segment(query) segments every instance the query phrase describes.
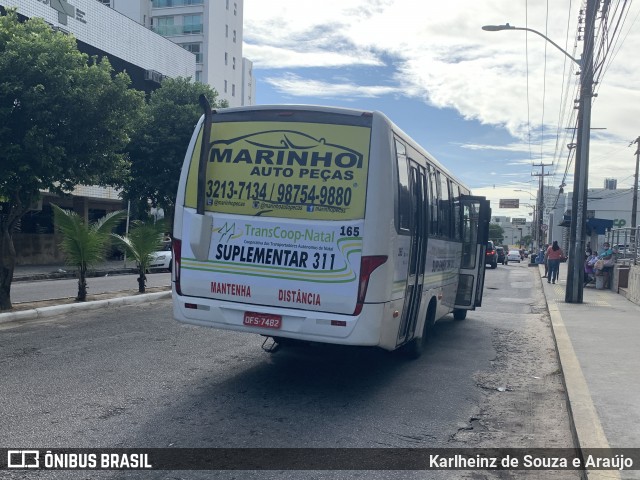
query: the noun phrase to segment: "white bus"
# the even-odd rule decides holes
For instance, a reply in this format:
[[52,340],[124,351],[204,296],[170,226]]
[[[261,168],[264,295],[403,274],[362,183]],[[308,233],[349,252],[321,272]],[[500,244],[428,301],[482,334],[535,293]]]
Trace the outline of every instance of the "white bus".
[[273,339],[272,347],[294,340],[336,344],[379,347],[391,351],[403,346],[412,356],[418,356],[435,321],[450,313],[458,320],[481,304],[484,279],[484,260],[490,214],[488,200],[472,196],[465,186],[380,112],[313,106],[261,106],[230,108],[212,112],[204,99],[205,112],[192,135],[181,173],[175,211],[173,251],[173,309],[175,320],[192,324],[257,334]]

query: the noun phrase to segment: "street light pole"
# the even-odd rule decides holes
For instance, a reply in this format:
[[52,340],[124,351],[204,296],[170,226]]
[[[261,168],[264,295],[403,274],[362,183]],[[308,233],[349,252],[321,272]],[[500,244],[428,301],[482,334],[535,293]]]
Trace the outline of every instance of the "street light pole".
[[[632,235],[635,236],[635,232],[637,224],[637,220],[636,218],[637,214],[638,194],[638,182],[640,162],[640,137],[638,137],[634,143],[637,144],[637,149],[635,153],[636,157],[635,173],[634,178],[634,183],[632,201],[631,225],[632,231]],[[635,240],[634,243],[635,246]]]
[[597,0],[587,0],[583,49],[580,84],[580,96],[578,126],[578,140],[576,150],[576,156],[570,230],[568,271],[565,298],[566,303],[582,303],[583,301],[586,218],[588,195],[588,173],[591,118],[591,108],[593,92],[593,53],[596,11]]
[[593,54],[596,8],[597,0],[587,0],[585,22],[583,56],[581,60],[576,59],[549,38],[537,31],[529,28],[513,27],[508,24],[502,25],[486,25],[481,28],[486,31],[517,30],[523,30],[535,33],[550,43],[563,53],[581,68],[580,87],[580,98],[578,122],[578,138],[574,176],[574,187],[572,203],[568,268],[567,285],[565,295],[565,301],[569,303],[582,303],[583,298],[585,238],[587,201],[590,128],[593,76]]
[[534,33],[538,35],[550,43],[572,60],[580,66],[580,61],[573,57],[567,52],[552,40],[543,34],[533,29],[524,27],[517,27],[511,26],[508,22],[504,25],[486,25],[482,27],[483,30],[488,31],[515,30],[528,31]]

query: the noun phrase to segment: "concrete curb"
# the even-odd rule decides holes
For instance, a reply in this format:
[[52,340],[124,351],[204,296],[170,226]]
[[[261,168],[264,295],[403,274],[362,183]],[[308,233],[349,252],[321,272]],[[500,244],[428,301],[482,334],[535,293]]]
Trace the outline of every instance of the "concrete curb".
[[[555,300],[547,298],[539,268],[535,273],[538,277],[551,319],[552,330],[569,404],[568,409],[574,437],[578,448],[583,449],[606,449],[610,447],[591,397],[590,392],[557,304]],[[619,480],[620,476],[617,471],[593,470],[584,470],[584,478],[591,480]]]
[[159,292],[101,300],[92,301],[44,307],[34,309],[0,314],[0,324],[12,322],[46,318],[81,310],[92,310],[117,306],[135,304],[154,301],[171,297],[172,291]]

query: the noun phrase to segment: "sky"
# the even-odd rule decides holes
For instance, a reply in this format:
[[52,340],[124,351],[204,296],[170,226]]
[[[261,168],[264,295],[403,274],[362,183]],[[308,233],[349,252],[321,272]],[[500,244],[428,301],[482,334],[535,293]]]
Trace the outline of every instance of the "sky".
[[[257,104],[313,104],[381,111],[476,193],[491,199],[492,215],[530,218],[532,203],[543,177],[545,186],[558,187],[565,182],[565,192],[573,191],[574,155],[568,144],[574,143],[577,110],[574,106],[580,78],[578,65],[550,43],[534,33],[523,31],[484,32],[481,26],[503,24],[534,29],[548,37],[573,58],[580,59],[584,46],[578,29],[584,27],[583,2],[572,0],[423,0],[244,0],[243,55],[253,62]],[[632,188],[637,145],[629,145],[640,136],[640,2],[612,0],[607,23],[596,22],[596,45],[599,67],[592,106],[589,170],[589,188],[603,188],[605,178],[616,178],[618,188]],[[520,199],[520,209],[499,209],[499,199]]]

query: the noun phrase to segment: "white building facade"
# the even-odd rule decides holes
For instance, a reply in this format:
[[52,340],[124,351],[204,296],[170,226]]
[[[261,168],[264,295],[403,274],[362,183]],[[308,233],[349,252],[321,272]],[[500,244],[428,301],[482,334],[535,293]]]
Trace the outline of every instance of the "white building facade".
[[42,18],[55,29],[72,35],[77,39],[79,49],[87,53],[106,54],[117,71],[120,63],[126,69],[136,88],[148,90],[150,86],[140,83],[146,81],[157,84],[158,76],[195,76],[196,66],[194,58],[182,49],[134,21],[127,16],[105,6],[101,1],[91,0],[67,0],[54,2],[50,0],[0,0],[0,7],[17,7],[18,14],[28,18],[35,17]]
[[[515,217],[505,216],[491,216],[491,223],[496,224],[502,228],[503,232],[503,241],[498,243],[510,247],[516,247],[520,245],[521,239],[524,239],[532,234],[533,223],[522,216]],[[531,245],[522,243],[523,248],[527,248]],[[497,239],[489,238],[494,241]]]
[[149,29],[151,25],[151,0],[96,0],[106,6],[111,8],[125,15],[138,23],[139,23]]
[[[623,189],[617,189],[617,182],[613,179],[606,179],[604,188],[590,188],[587,192],[587,228],[585,234],[589,237],[585,240],[590,243],[592,248],[600,247],[606,236],[602,230],[603,220],[608,221],[613,229],[630,227],[631,223],[632,211],[633,188]],[[545,212],[542,218],[543,223],[546,227],[543,243],[550,243],[556,239],[564,250],[569,248],[569,231],[571,220],[572,199],[573,193],[564,194],[553,188],[549,187],[545,189],[544,203],[545,207]],[[591,222],[599,228],[590,228]]]
[[243,36],[243,0],[96,0],[126,15],[170,40],[193,54],[196,60],[195,80],[209,85],[218,92],[219,98],[227,101],[230,107],[255,104],[255,82],[253,78],[252,62],[242,56]]

